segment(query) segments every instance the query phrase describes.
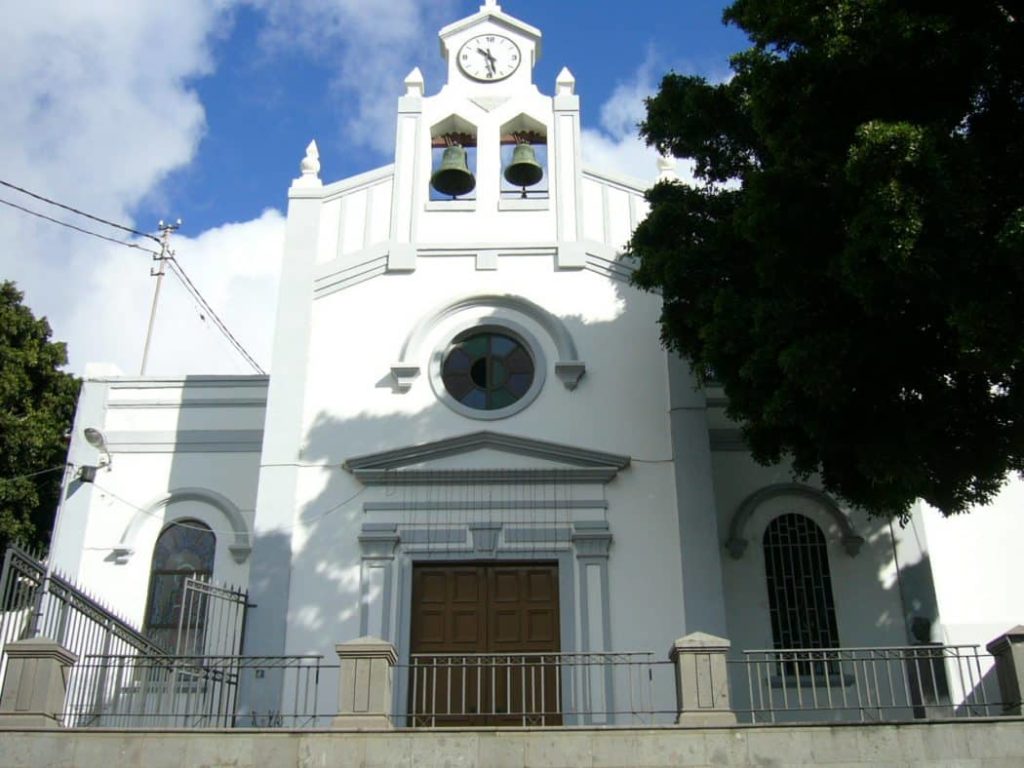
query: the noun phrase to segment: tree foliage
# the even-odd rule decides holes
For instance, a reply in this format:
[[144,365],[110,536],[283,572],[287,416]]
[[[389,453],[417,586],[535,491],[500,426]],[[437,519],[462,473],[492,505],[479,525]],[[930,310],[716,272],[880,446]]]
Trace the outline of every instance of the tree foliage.
[[23,296],[12,282],[0,282],[0,552],[11,539],[38,546],[47,544],[58,501],[67,448],[65,435],[71,424],[79,386],[78,379],[60,369],[68,361],[64,344],[50,341],[51,330],[45,319],[37,319],[22,302]]
[[752,46],[732,59],[734,77],[723,85],[670,73],[649,103],[641,135],[663,152],[693,159],[702,187],[663,182],[650,191],[651,214],[632,237],[631,249],[641,260],[635,283],[663,292],[662,340],[690,359],[699,378],[720,380],[756,459],[766,463],[789,459],[800,476],[818,472],[827,489],[878,514],[905,515],[918,497],[951,514],[991,499],[1010,473],[1024,468],[1024,9],[1018,0],[736,0],[724,17],[747,32]]

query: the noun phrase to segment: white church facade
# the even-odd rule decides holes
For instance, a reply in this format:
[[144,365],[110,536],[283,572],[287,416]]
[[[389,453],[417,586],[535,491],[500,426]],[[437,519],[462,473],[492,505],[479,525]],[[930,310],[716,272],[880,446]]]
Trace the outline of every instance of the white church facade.
[[[915,646],[946,641],[983,643],[1017,623],[1015,596],[979,597],[979,612],[944,625],[941,569],[954,574],[963,561],[939,562],[928,546],[929,528],[942,523],[922,512],[903,528],[848,508],[781,466],[764,468],[752,460],[717,388],[699,389],[685,363],[663,349],[658,337],[659,297],[633,288],[624,244],[646,212],[643,184],[582,165],[580,104],[572,74],[564,68],[548,95],[532,81],[542,33],[491,3],[439,32],[448,79],[435,93],[414,69],[398,101],[395,163],[337,182],[322,181],[315,143],[310,146],[290,191],[271,377],[87,378],[77,412],[69,462],[99,470],[68,483],[52,548],[55,567],[156,637],[174,627],[176,572],[194,572],[249,592],[242,653],[252,656],[334,655],[335,645],[368,636],[393,644],[400,666],[426,655],[665,653],[676,638],[697,632],[730,640],[734,655],[746,649]],[[280,709],[279,679],[272,675],[242,682],[254,710]],[[409,712],[411,678],[399,675],[393,692],[395,713]],[[322,684],[319,711],[337,711],[337,685]],[[102,451],[83,437],[85,428],[102,434]]]

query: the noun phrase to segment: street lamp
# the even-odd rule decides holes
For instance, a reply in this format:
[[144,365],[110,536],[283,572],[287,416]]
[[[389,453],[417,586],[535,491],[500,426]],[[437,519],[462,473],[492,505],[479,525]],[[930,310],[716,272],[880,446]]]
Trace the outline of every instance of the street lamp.
[[86,442],[91,446],[103,454],[99,466],[94,466],[84,465],[80,467],[79,476],[82,482],[94,483],[97,469],[104,466],[109,467],[112,465],[112,458],[107,445],[105,437],[101,431],[92,427],[88,427],[83,431]]

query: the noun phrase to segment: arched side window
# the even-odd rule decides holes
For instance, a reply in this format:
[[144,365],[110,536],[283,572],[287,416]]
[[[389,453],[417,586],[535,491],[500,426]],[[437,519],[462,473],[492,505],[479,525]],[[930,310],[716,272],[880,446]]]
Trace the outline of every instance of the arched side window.
[[[156,644],[173,651],[177,645],[185,580],[189,577],[209,579],[213,573],[216,539],[212,529],[197,520],[182,520],[171,524],[162,531],[156,542],[151,566],[149,592],[145,617],[145,632]],[[190,617],[190,629],[201,631],[202,617]]]
[[839,645],[835,608],[825,537],[820,528],[808,517],[798,514],[784,514],[774,519],[765,530],[763,544],[774,648],[782,649],[834,648]]

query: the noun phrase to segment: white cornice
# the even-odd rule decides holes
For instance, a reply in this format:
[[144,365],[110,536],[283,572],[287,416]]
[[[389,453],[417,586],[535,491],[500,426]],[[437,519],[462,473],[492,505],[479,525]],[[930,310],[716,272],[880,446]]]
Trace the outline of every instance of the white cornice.
[[625,191],[635,194],[642,195],[654,185],[655,181],[648,182],[639,178],[606,172],[589,167],[584,167],[582,170],[583,176],[591,178],[599,182],[621,188]]
[[439,33],[442,56],[444,52],[446,39],[462,31],[489,19],[494,21],[501,25],[530,37],[536,41],[536,58],[540,59],[540,42],[543,35],[539,29],[503,12],[499,9],[481,8],[480,12],[452,23],[441,29]]

